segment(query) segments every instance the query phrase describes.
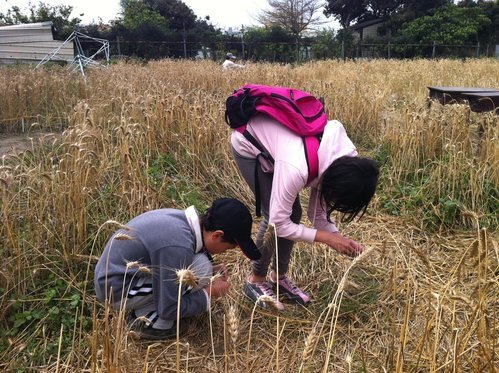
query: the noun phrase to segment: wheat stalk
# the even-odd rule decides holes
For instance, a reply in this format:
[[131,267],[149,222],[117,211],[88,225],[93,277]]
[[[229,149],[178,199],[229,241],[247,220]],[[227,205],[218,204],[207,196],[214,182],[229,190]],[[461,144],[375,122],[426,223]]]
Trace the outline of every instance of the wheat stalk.
[[[213,360],[215,367],[216,365],[216,359],[215,348],[213,330],[212,310],[211,307],[211,301],[210,299],[209,309],[208,307],[209,319],[210,337],[211,343]],[[209,285],[210,293],[211,295],[213,281],[220,276],[222,276],[218,273],[211,277],[210,276],[210,281]]]
[[330,357],[334,341],[336,326],[345,286],[350,270],[359,262],[369,255],[373,250],[372,246],[365,250],[351,262],[340,281],[339,285],[335,294],[333,297],[333,301],[329,304],[328,308],[333,311],[332,320],[329,334],[329,338],[327,346],[326,356],[326,360],[323,367],[323,372],[326,373],[328,369]]
[[[275,224],[269,223],[265,239],[265,244],[267,247],[267,249],[273,247],[275,253],[276,283],[278,284],[280,276],[278,262],[279,264],[279,253],[277,232]],[[279,354],[280,350],[279,346],[280,340],[280,323],[279,310],[277,310],[276,325],[276,371],[279,371],[280,356]],[[276,286],[276,296],[278,302],[280,293],[279,285]],[[276,306],[275,302],[271,302],[272,305]]]
[[198,278],[192,270],[187,268],[188,269],[177,269],[176,273],[178,285],[177,313],[176,336],[176,362],[177,372],[181,371],[180,370],[180,340],[179,342],[180,334],[180,309],[181,303],[182,287],[186,285],[194,287],[198,284]]
[[[1,70],[0,91],[15,93],[0,95],[0,121],[7,132],[23,120],[29,130],[54,125],[65,127],[54,147],[32,141],[27,152],[1,156],[0,165],[10,168],[0,172],[0,236],[5,237],[1,270],[9,278],[0,280],[5,295],[0,297],[0,318],[12,310],[9,299],[31,298],[22,308],[43,309],[43,290],[37,286],[48,271],[69,285],[67,291],[80,294],[78,336],[74,335],[74,349],[61,352],[59,370],[81,370],[87,367],[83,342],[87,337],[85,322],[91,295],[86,292],[91,279],[92,256],[100,254],[101,228],[97,226],[104,215],[120,220],[163,205],[180,208],[191,202],[192,194],[210,184],[210,193],[240,196],[250,203],[251,192],[235,167],[227,146],[230,128],[212,129],[223,118],[222,98],[243,81],[256,79],[264,84],[295,85],[333,100],[334,117],[341,118],[350,136],[383,145],[361,149],[381,156],[386,148],[390,166],[382,169],[383,187],[375,198],[360,230],[389,254],[374,258],[364,272],[377,286],[377,297],[350,314],[355,320],[367,311],[372,315],[366,323],[351,322],[341,335],[336,331],[329,368],[339,369],[337,362],[345,363],[340,349],[360,333],[367,358],[366,371],[405,371],[409,365],[414,371],[492,369],[497,337],[496,291],[499,251],[495,232],[478,240],[472,229],[497,226],[494,195],[497,183],[497,113],[474,114],[467,105],[426,105],[427,84],[442,80],[452,85],[497,86],[494,72],[498,63],[492,60],[442,61],[320,61],[288,69],[275,64],[259,63],[228,80],[212,61],[149,61],[148,65],[118,63],[103,71],[93,71],[85,86],[82,80],[69,79],[64,69],[32,71],[18,67]],[[112,318],[110,305],[105,303],[104,312],[95,312],[92,370],[137,371],[136,362],[143,359],[143,349],[126,343],[126,335],[119,339],[122,314]],[[343,299],[340,295],[328,306],[329,298],[318,297],[314,306],[299,310],[291,309],[286,318],[298,332],[284,334],[280,360],[290,362],[280,371],[292,371],[293,355],[304,343],[300,328],[309,323],[316,328],[318,338],[310,344],[307,365],[324,364],[326,349],[319,348],[325,330],[337,311],[335,304],[346,302],[347,292],[345,283]],[[47,318],[33,322],[16,336],[11,336],[3,356],[5,363],[29,362],[25,369],[56,365],[56,354],[32,354],[29,345],[46,346],[50,341],[46,327]],[[310,285],[323,287],[325,279],[336,276],[337,262],[314,246],[295,252],[300,258],[300,272],[313,274]],[[195,370],[223,371],[219,358],[192,346],[189,363]],[[433,292],[439,294],[440,318],[419,303]],[[88,260],[84,281],[73,281],[80,265],[71,259],[83,254]],[[442,200],[459,203],[456,216],[445,223]],[[252,371],[269,370],[262,359],[253,359]],[[384,214],[387,202],[394,202],[396,218]],[[371,290],[363,286],[355,301],[363,302]],[[276,340],[264,330],[257,338],[265,343]],[[275,366],[274,349],[261,355]],[[146,274],[151,269],[133,264],[130,269]],[[459,224],[465,229],[447,232],[447,224]],[[213,352],[218,332],[210,327]],[[426,231],[426,221],[436,225],[438,232]],[[238,340],[247,338],[248,330],[240,330]],[[257,330],[261,322],[256,316],[252,327]],[[160,362],[150,349],[151,361]],[[72,332],[64,326],[64,339]],[[158,175],[151,177],[150,171],[158,168]],[[213,312],[213,323],[222,316]],[[220,176],[213,184],[213,170]],[[378,357],[391,350],[384,361]],[[57,334],[50,343],[57,344]]]

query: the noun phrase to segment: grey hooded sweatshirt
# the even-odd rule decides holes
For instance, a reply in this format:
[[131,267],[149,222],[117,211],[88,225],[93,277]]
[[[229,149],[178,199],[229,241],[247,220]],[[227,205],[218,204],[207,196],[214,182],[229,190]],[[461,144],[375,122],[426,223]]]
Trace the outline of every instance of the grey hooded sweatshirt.
[[[130,230],[120,229],[114,234],[106,245],[104,251],[95,268],[94,284],[98,300],[102,302],[108,298],[112,304],[120,301],[137,282],[141,276],[151,276],[154,301],[159,317],[163,319],[176,319],[177,311],[178,284],[175,270],[188,268],[192,263],[194,254],[201,251],[203,246],[200,230],[199,216],[191,206],[188,210],[162,209],[149,211],[134,218],[126,225]],[[208,298],[205,291],[198,291],[185,293],[181,299],[180,313],[182,318],[189,317],[206,311],[208,306]],[[146,267],[152,271],[139,271],[137,264],[127,265],[132,262],[139,262],[141,267]],[[127,239],[124,235],[129,236],[133,239]]]

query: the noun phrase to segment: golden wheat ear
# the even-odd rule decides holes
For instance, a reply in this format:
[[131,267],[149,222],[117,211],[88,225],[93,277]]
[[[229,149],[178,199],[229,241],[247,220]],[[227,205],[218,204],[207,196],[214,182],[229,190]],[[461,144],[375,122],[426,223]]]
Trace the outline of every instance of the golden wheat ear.
[[195,273],[190,269],[186,268],[188,269],[182,269],[176,270],[177,282],[180,284],[195,287],[197,286],[199,280]]
[[228,312],[229,332],[233,345],[236,345],[237,339],[239,335],[239,320],[235,306],[231,305],[230,306]]
[[309,360],[313,355],[315,350],[315,347],[317,343],[318,337],[319,334],[317,329],[314,327],[311,331],[307,337],[305,341],[305,345],[302,354],[302,364]]
[[258,297],[255,303],[257,304],[261,304],[262,303],[266,304],[269,308],[270,309],[274,311],[279,312],[280,310],[274,298],[264,294]]

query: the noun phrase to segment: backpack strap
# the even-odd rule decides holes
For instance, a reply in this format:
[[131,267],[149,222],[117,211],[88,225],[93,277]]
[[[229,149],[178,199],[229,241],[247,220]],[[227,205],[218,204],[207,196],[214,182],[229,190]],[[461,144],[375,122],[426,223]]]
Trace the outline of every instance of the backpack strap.
[[307,163],[308,169],[308,175],[307,184],[317,177],[319,172],[319,165],[318,152],[320,141],[318,137],[314,136],[306,136],[308,137],[303,137],[303,141],[305,150],[305,155]]
[[255,184],[255,209],[256,209],[255,213],[257,217],[261,217],[261,196],[259,184],[259,179],[258,174],[260,166],[260,162],[259,160],[260,156],[274,164],[274,159],[262,145],[245,129],[242,133],[245,138],[261,152],[256,158],[255,168],[254,172]]
[[245,138],[256,148],[261,152],[261,156],[265,157],[264,158],[272,163],[274,163],[274,161],[273,157],[269,154],[267,150],[263,148],[263,146],[255,139],[253,135],[246,130],[245,129],[242,133]]

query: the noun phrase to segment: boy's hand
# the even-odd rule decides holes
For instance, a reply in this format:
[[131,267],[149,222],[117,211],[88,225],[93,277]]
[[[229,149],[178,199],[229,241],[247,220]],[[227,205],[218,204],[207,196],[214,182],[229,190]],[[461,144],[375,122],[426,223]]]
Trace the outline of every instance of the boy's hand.
[[211,285],[206,286],[205,289],[210,297],[211,298],[218,298],[223,296],[226,295],[230,288],[230,283],[228,282],[223,278],[221,277],[217,277],[219,278],[215,278],[212,282]]

